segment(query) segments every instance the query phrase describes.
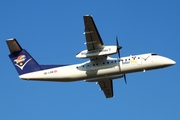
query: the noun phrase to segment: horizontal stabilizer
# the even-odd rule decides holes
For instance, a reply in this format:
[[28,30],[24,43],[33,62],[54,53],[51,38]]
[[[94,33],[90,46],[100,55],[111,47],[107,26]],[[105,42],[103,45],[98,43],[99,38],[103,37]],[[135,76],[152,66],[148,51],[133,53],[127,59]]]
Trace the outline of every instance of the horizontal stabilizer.
[[6,42],[10,51],[10,53],[18,52],[22,51],[22,48],[21,47],[15,38],[10,39],[6,40]]

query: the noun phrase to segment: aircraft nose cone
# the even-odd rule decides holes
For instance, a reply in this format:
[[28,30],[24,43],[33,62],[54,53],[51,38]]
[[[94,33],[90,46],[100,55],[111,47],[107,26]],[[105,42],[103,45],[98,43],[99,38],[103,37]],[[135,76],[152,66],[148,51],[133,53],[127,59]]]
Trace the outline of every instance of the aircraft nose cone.
[[175,64],[177,63],[173,60],[169,59],[167,59],[165,64],[168,66],[170,66]]
[[171,64],[173,65],[176,64],[176,63],[173,59]]

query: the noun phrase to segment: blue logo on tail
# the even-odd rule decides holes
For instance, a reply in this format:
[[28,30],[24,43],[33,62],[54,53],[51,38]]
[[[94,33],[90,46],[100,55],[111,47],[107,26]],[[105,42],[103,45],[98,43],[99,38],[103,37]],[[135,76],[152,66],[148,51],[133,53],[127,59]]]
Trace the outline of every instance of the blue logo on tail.
[[15,65],[22,70],[23,70],[23,69],[25,66],[32,58],[28,59],[25,63],[26,57],[25,55],[20,55],[17,57],[18,58],[13,61],[16,63]]

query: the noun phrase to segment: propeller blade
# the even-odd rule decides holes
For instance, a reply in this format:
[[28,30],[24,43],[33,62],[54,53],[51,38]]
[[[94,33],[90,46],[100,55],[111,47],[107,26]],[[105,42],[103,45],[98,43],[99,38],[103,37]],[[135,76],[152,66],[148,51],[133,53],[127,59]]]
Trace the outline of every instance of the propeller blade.
[[120,59],[120,49],[123,47],[119,46],[118,39],[118,38],[116,35],[116,43],[118,56]]
[[116,35],[116,45],[118,50],[122,48],[122,46],[119,46],[118,37]]
[[116,38],[116,45],[119,46],[118,39],[117,35]]
[[124,76],[124,80],[127,85],[126,77],[125,73],[123,76]]
[[117,50],[119,59],[120,59],[120,52],[118,48]]

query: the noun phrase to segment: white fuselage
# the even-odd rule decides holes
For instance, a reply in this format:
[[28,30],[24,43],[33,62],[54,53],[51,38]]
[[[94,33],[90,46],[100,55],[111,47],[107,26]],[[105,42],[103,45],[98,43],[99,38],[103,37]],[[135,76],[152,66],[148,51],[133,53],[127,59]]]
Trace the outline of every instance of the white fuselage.
[[176,63],[172,60],[168,58],[154,54],[150,53],[146,54],[136,55],[133,56],[123,57],[121,59],[108,57],[107,59],[101,59],[92,61],[88,61],[83,63],[66,66],[43,70],[24,74],[19,76],[21,79],[30,80],[34,80],[53,81],[66,82],[82,80],[91,81],[96,81],[95,77],[96,78],[104,77],[105,78],[109,77],[112,78],[118,78],[122,77],[123,74],[129,74],[127,73],[137,72],[155,69],[166,67],[174,64]]

